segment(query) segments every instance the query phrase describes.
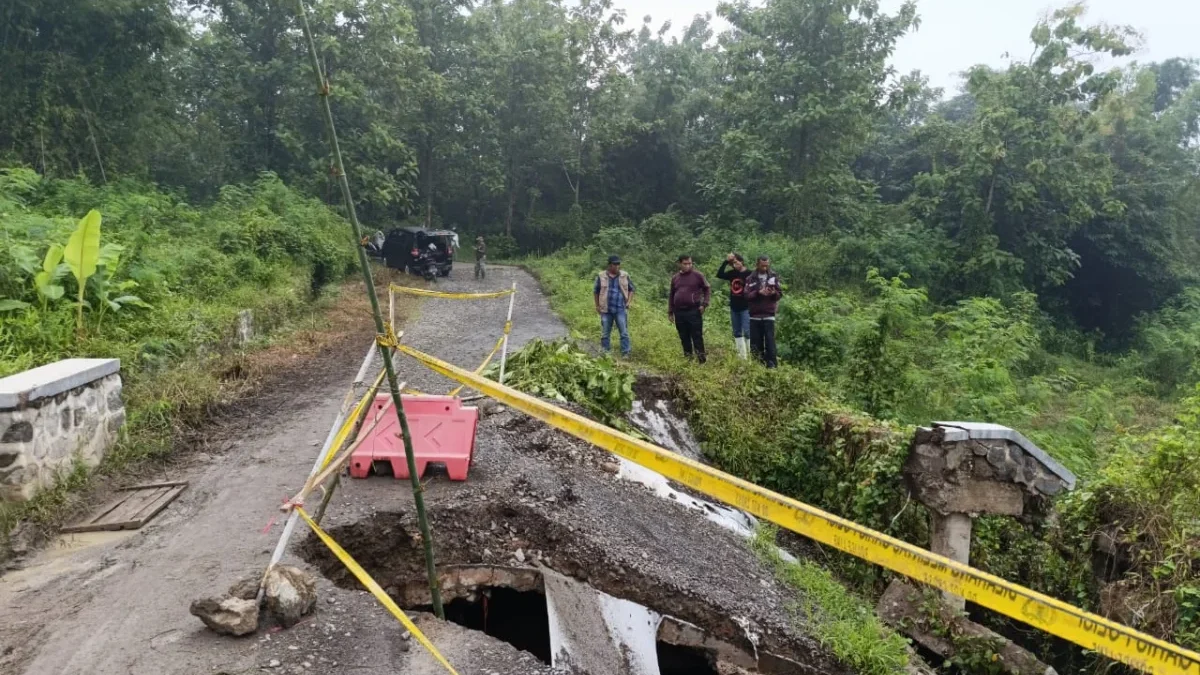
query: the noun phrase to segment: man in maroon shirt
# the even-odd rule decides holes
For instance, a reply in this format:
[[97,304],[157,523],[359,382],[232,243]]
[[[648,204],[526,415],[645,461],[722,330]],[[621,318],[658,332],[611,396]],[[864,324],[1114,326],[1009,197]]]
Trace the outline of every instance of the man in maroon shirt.
[[690,359],[694,357],[700,363],[704,363],[706,359],[703,337],[703,315],[709,304],[711,292],[710,286],[704,275],[693,268],[692,258],[688,255],[681,255],[678,260],[679,272],[671,279],[668,310],[670,319],[675,325],[680,338],[685,356]]
[[775,321],[778,304],[783,292],[778,276],[770,267],[770,258],[765,254],[758,257],[755,271],[747,278],[744,290],[745,297],[749,304],[750,324],[750,348],[755,357],[769,368],[775,368],[777,364],[775,337]]

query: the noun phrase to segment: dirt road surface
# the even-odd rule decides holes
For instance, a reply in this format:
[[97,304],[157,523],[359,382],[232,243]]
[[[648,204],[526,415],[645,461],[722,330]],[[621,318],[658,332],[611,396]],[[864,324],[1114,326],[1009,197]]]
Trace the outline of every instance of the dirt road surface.
[[[74,675],[241,673],[437,673],[440,668],[301,526],[284,561],[320,572],[318,611],[297,626],[240,639],[217,637],[187,612],[196,597],[219,594],[236,580],[263,571],[283,522],[277,506],[301,486],[371,337],[366,334],[315,359],[303,376],[281,380],[244,413],[219,454],[194,456],[169,477],[192,481],[184,495],[149,526],[129,535],[68,539],[38,555],[23,568],[0,577],[0,675]],[[611,456],[493,403],[483,402],[475,459],[468,482],[452,483],[443,475],[427,477],[426,488],[439,564],[542,565],[593,584],[598,589],[698,625],[733,643],[755,634],[761,646],[800,662],[799,672],[845,673],[845,668],[798,628],[788,608],[792,599],[738,538],[701,517],[614,476]],[[408,482],[375,476],[366,480],[344,480],[325,522],[329,530],[392,595],[424,581]],[[507,302],[425,300],[404,328],[404,342],[453,363],[473,368],[491,348],[503,325]],[[479,632],[440,622],[418,611],[413,616],[462,674],[496,675],[552,672],[535,657]],[[566,333],[532,278],[516,268],[493,268],[486,282],[468,280],[469,266],[437,285],[440,290],[483,290],[518,285],[511,349],[535,337],[551,339]],[[423,392],[442,393],[454,385],[405,358],[397,360],[402,379]]]

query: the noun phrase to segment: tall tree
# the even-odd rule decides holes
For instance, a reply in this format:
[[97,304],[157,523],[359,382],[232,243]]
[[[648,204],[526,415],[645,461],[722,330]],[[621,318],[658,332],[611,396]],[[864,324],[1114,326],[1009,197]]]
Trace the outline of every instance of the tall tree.
[[145,174],[158,142],[171,133],[176,96],[168,69],[185,42],[186,32],[172,12],[171,0],[146,0],[134,3],[111,0],[12,0],[0,6],[0,63],[4,64],[4,93],[0,100],[0,151],[44,172],[61,175],[83,171],[99,179],[121,173]]
[[567,123],[566,93],[570,67],[563,45],[567,32],[565,12],[559,4],[546,0],[513,0],[509,3],[494,0],[471,15],[477,29],[474,67],[481,76],[484,107],[489,111],[500,155],[499,160],[504,180],[504,232],[511,237],[519,198],[529,195],[531,207],[536,201],[536,186],[531,184],[538,168],[563,156],[561,145]]
[[868,189],[850,172],[849,165],[861,152],[891,96],[889,59],[897,39],[918,23],[914,3],[905,2],[894,16],[881,13],[876,0],[769,0],[759,8],[744,2],[719,5],[719,12],[733,27],[719,38],[724,51],[722,77],[725,84],[718,109],[723,130],[717,142],[704,154],[701,187],[713,206],[746,214],[776,228],[797,233],[823,231],[861,219],[861,195]]
[[624,11],[612,11],[612,0],[582,0],[569,10],[565,47],[569,64],[567,103],[568,113],[568,139],[562,167],[573,196],[572,207],[578,207],[583,179],[596,171],[603,140],[621,126],[624,109],[622,97],[624,76],[618,65],[631,37],[631,32],[620,28],[624,21]]
[[1109,157],[1113,172],[1111,195],[1121,207],[1105,210],[1088,221],[1070,238],[1069,246],[1081,256],[1080,268],[1059,294],[1076,322],[1086,329],[1099,329],[1121,343],[1128,339],[1134,316],[1160,307],[1166,300],[1199,278],[1194,269],[1200,235],[1200,152],[1193,146],[1200,117],[1200,75],[1193,65],[1178,61],[1131,69],[1117,92],[1105,98],[1097,113],[1097,131],[1089,140],[1090,148]]
[[1097,52],[1117,56],[1129,53],[1132,32],[1126,29],[1081,26],[1082,5],[1074,5],[1056,12],[1032,30],[1035,51],[1027,63],[1015,63],[1003,72],[979,65],[970,71],[966,88],[975,106],[969,119],[960,124],[936,120],[923,130],[923,143],[930,157],[931,170],[916,177],[917,190],[911,202],[914,215],[945,230],[958,247],[961,269],[959,293],[970,294],[1006,293],[1025,287],[1041,290],[1058,287],[1072,277],[1081,260],[1069,244],[1079,227],[1101,213],[1118,213],[1121,205],[1110,197],[1112,179],[1109,159],[1086,142],[1095,129],[1094,108],[1118,81],[1111,72],[1097,73],[1086,56]]

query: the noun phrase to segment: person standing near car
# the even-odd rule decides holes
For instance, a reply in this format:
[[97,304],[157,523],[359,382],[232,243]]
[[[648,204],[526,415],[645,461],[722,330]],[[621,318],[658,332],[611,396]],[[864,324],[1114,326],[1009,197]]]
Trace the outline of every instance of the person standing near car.
[[682,346],[685,357],[689,359],[695,358],[699,363],[705,363],[706,357],[703,336],[703,315],[709,304],[711,291],[709,283],[702,273],[694,269],[691,256],[684,254],[678,258],[679,272],[672,277],[668,302],[669,319],[675,324]]
[[775,368],[777,364],[775,336],[775,321],[778,303],[783,293],[777,274],[771,270],[769,256],[759,255],[754,272],[747,277],[744,292],[749,308],[750,340],[750,349],[754,356],[769,368]]
[[628,357],[631,350],[631,343],[629,334],[627,310],[632,307],[635,290],[635,286],[626,272],[621,269],[621,260],[619,256],[613,255],[608,258],[608,267],[597,275],[594,285],[595,308],[601,319],[601,346],[605,352],[611,352],[611,332],[615,323],[620,337],[621,356]]
[[485,264],[486,254],[486,246],[483,235],[481,235],[476,238],[474,250],[476,259],[475,270],[475,279],[484,279],[486,276]]
[[722,262],[717,272],[717,278],[730,281],[729,302],[732,329],[737,353],[742,360],[747,359],[749,350],[750,324],[749,305],[745,297],[744,289],[746,280],[752,272],[744,265],[744,259],[741,254],[730,252]]

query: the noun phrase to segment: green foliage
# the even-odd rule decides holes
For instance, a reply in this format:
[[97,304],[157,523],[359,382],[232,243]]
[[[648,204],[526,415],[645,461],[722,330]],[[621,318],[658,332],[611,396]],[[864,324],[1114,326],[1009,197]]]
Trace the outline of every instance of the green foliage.
[[[1141,623],[1138,627],[1192,649],[1200,647],[1200,615],[1196,589],[1200,584],[1200,388],[1180,403],[1174,422],[1150,433],[1126,436],[1089,483],[1065,498],[1062,510],[1064,531],[1078,533],[1083,542],[1071,542],[1087,548],[1096,532],[1105,532],[1112,537],[1122,565],[1120,578],[1109,586],[1114,598],[1128,598],[1144,605],[1146,611],[1126,620]],[[1120,610],[1120,599],[1112,609]]]
[[75,278],[78,289],[77,306],[77,331],[83,331],[83,320],[84,296],[88,280],[95,274],[100,254],[100,237],[101,217],[99,212],[93,209],[80,221],[76,229],[71,235],[62,255],[71,272]]
[[1142,375],[1155,384],[1161,393],[1169,394],[1178,389],[1189,386],[1200,380],[1200,370],[1196,370],[1200,362],[1200,289],[1192,288],[1181,294],[1159,312],[1141,317],[1135,345],[1136,352],[1129,359],[1130,364]]
[[[314,286],[341,278],[352,263],[343,220],[318,203],[298,196],[272,176],[265,176],[251,186],[230,187],[213,207],[201,210],[135,183],[122,183],[98,189],[82,181],[46,181],[27,205],[0,216],[0,240],[8,241],[7,256],[0,252],[0,293],[14,301],[0,318],[0,376],[68,356],[117,356],[131,369],[157,363],[158,345],[171,343],[173,358],[188,355],[201,345],[222,341],[240,308],[300,307]],[[80,316],[60,300],[65,276],[70,276],[85,304],[88,332],[77,337],[70,324]],[[69,217],[82,204],[98,207],[91,223]],[[98,231],[99,211],[105,212],[103,238]]]
[[867,412],[877,416],[890,417],[909,388],[908,376],[911,366],[911,355],[902,346],[903,340],[919,328],[927,297],[923,289],[909,289],[901,278],[885,279],[873,269],[868,272],[867,285],[878,295],[877,310],[871,327],[857,337],[851,347],[847,365],[850,385],[849,394]]
[[[624,429],[629,429],[622,416],[632,408],[634,374],[618,368],[610,359],[595,359],[568,341],[545,342],[535,339],[509,357],[506,365],[505,384],[535,396],[582,405],[592,417],[609,425]],[[499,363],[494,361],[483,374],[496,380],[499,375]]]
[[795,590],[798,596],[794,608],[806,632],[812,635],[857,673],[888,675],[902,671],[909,663],[907,640],[883,624],[868,603],[853,594],[821,567],[808,561],[789,562],[782,559],[775,544],[777,527],[761,525],[750,545],[762,561],[773,568],[778,579]]
[[[98,189],[80,180],[45,180],[18,205],[10,201],[0,220],[0,292],[21,299],[0,315],[0,377],[63,358],[80,356],[121,358],[128,421],[100,471],[114,471],[129,464],[162,457],[173,449],[179,430],[199,423],[212,406],[221,404],[239,384],[222,374],[237,370],[222,354],[230,353],[237,312],[252,309],[257,329],[266,334],[285,328],[292,319],[313,311],[312,289],[323,265],[329,268],[324,283],[342,279],[353,261],[345,222],[326,207],[287,188],[271,175],[251,185],[230,187],[214,206],[200,210],[146,186],[124,181]],[[0,506],[0,558],[4,555],[7,533],[20,521],[52,527],[89,477],[86,468],[79,464],[28,504]],[[63,294],[60,282],[72,267],[79,272],[85,294],[87,331],[77,335],[74,302],[59,301]],[[220,244],[239,232],[247,243],[246,250],[225,250]],[[77,226],[78,204],[96,205],[92,218]],[[242,275],[242,263],[250,262],[258,272],[252,276]],[[99,211],[105,212],[103,235],[98,232]],[[75,231],[80,232],[65,249],[61,244]]]

